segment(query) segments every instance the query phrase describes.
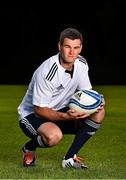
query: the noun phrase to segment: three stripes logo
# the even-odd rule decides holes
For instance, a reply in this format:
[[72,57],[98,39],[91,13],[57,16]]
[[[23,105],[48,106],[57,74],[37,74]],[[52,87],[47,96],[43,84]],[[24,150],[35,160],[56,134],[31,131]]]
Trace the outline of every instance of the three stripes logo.
[[86,59],[82,56],[79,55],[78,57],[80,62],[85,63],[83,64],[87,64],[87,63]]
[[47,80],[51,81],[55,75],[56,71],[57,71],[58,67],[56,63],[54,63],[51,68],[49,72],[46,77]]
[[74,166],[70,163],[72,162],[68,162],[64,165],[67,167],[73,168],[72,167]]

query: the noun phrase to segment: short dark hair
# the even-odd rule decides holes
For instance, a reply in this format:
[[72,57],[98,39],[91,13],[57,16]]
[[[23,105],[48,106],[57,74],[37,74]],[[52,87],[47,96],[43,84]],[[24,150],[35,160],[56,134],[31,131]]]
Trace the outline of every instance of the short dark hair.
[[81,43],[83,43],[83,36],[82,35],[77,29],[73,28],[68,28],[64,30],[63,30],[60,35],[59,41],[62,46],[63,43],[65,38],[68,38],[72,40],[76,39],[80,39]]

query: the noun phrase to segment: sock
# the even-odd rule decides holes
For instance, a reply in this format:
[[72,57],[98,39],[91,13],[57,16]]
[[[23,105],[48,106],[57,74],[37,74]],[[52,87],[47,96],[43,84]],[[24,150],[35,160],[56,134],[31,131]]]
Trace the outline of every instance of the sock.
[[79,129],[70,148],[69,149],[65,157],[65,159],[68,159],[74,156],[75,153],[76,155],[81,148],[88,140],[88,139],[93,136],[98,129],[100,127],[101,123],[97,123],[92,120],[88,118],[88,120],[87,118],[84,122],[84,126]]
[[45,144],[41,136],[37,135],[39,136],[37,136],[29,141],[25,144],[25,149],[31,151],[35,151],[37,147],[45,148],[49,146]]

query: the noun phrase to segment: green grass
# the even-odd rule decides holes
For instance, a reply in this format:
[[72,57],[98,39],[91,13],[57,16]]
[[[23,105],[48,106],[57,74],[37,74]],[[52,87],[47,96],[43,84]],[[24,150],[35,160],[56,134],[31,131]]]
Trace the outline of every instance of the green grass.
[[21,131],[18,125],[18,118],[16,110],[24,94],[27,87],[22,85],[13,85],[7,86],[1,85],[0,88],[0,178],[3,179],[125,179],[126,177],[126,86],[95,86],[94,89],[97,90],[105,95],[106,105],[106,116],[103,123],[101,127],[97,132],[95,136],[93,136],[81,150],[78,155],[85,157],[84,158],[89,167],[90,168],[87,170],[61,169],[61,161],[74,137],[75,136],[65,135],[61,142],[56,146],[52,148],[44,149],[37,149],[37,167],[24,168],[22,165],[22,157],[21,148],[24,143],[28,139]]

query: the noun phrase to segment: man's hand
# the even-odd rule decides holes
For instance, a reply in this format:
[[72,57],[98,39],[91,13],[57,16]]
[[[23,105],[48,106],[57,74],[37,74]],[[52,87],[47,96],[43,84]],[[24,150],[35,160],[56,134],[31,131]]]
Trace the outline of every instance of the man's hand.
[[67,112],[68,116],[72,119],[80,119],[85,118],[89,116],[89,114],[85,114],[84,112],[77,112],[77,111],[73,109],[69,109]]

